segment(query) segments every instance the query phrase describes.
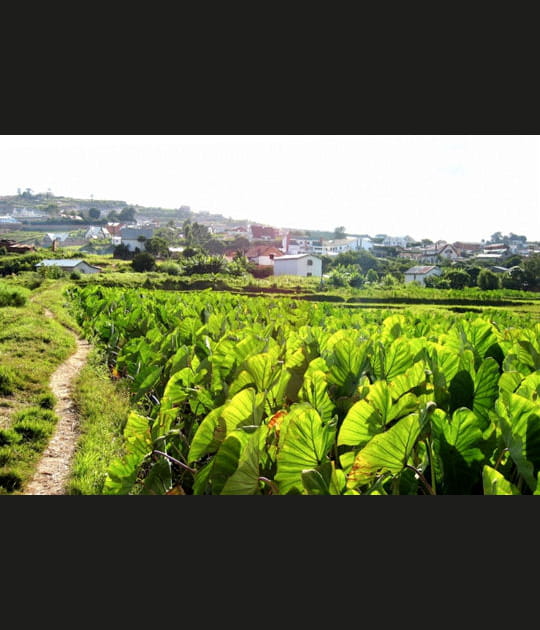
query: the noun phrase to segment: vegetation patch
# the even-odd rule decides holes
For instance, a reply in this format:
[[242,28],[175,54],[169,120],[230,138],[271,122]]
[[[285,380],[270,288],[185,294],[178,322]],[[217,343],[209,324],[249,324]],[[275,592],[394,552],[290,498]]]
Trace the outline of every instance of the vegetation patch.
[[126,382],[112,380],[104,364],[103,356],[94,352],[90,354],[87,364],[84,366],[74,384],[74,396],[80,417],[81,433],[73,460],[66,491],[69,495],[98,495],[102,493],[108,467],[113,459],[119,457],[124,451],[124,442],[123,432],[130,409],[130,399]]

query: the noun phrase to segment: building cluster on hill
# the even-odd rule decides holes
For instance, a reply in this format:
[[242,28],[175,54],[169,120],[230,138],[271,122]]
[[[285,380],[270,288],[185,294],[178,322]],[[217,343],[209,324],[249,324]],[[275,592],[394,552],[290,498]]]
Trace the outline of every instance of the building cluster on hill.
[[[493,235],[501,237],[499,242],[493,240],[480,242],[416,240],[408,235],[398,237],[380,233],[372,237],[368,234],[348,235],[336,229],[334,234],[327,232],[328,238],[314,237],[310,231],[290,230],[246,221],[220,220],[205,213],[198,215],[183,205],[178,214],[184,221],[161,220],[144,208],[123,207],[124,202],[87,202],[70,207],[68,200],[46,196],[42,201],[51,202],[49,206],[42,204],[38,208],[24,205],[3,205],[4,211],[9,208],[9,212],[0,216],[0,232],[12,232],[20,230],[37,230],[42,236],[16,241],[4,239],[0,244],[7,252],[22,252],[40,247],[55,250],[67,247],[84,247],[93,242],[109,243],[111,248],[122,246],[126,252],[132,254],[145,249],[144,243],[166,226],[176,233],[177,242],[168,248],[171,256],[179,255],[184,248],[179,244],[185,240],[186,216],[188,223],[195,219],[194,226],[204,229],[213,242],[220,244],[220,253],[230,261],[240,252],[252,263],[258,266],[272,268],[274,275],[285,274],[311,276],[322,276],[322,259],[330,259],[347,252],[368,252],[377,258],[411,260],[411,266],[405,273],[405,281],[416,281],[422,284],[424,276],[437,275],[437,264],[446,261],[461,261],[490,263],[495,271],[506,271],[500,263],[513,254],[524,258],[540,252],[540,244],[512,234],[504,239],[500,233]],[[113,220],[92,221],[92,210],[97,218],[100,204],[107,203]],[[62,207],[60,212],[52,216],[39,208],[47,208],[55,204]],[[16,201],[28,204],[31,197],[22,193]]]

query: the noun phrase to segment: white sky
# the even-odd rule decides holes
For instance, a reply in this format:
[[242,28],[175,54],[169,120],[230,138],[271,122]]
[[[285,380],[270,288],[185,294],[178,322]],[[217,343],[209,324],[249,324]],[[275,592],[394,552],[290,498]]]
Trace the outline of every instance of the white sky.
[[279,227],[331,230],[344,225],[347,233],[409,235],[416,239],[482,241],[497,231],[527,236],[528,240],[540,240],[540,135],[107,135],[0,135],[0,195],[13,195],[29,187],[34,193],[52,191],[53,195],[100,200],[121,200],[134,205],[171,208],[187,205],[194,211],[207,211]]

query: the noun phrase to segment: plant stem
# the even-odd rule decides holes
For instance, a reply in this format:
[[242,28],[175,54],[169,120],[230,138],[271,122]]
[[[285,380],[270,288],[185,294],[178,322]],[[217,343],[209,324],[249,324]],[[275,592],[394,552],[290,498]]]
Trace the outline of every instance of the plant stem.
[[431,486],[427,481],[422,473],[414,467],[408,464],[405,467],[412,470],[413,471],[417,474],[428,491],[430,495],[435,495],[435,492],[434,492],[432,487]]
[[436,494],[436,484],[435,473],[433,463],[434,458],[433,455],[431,439],[430,441],[427,437],[424,441],[427,450],[430,472],[431,483],[433,491],[433,494]]
[[508,448],[503,448],[495,464],[494,468],[496,471],[501,462],[504,455],[508,450]]
[[273,495],[274,494],[279,495],[279,490],[275,484],[274,482],[267,478],[259,475],[258,480],[262,481],[270,486]]
[[165,457],[171,461],[172,462],[188,470],[194,474],[197,472],[196,469],[194,469],[185,464],[177,459],[164,452],[157,450],[153,450],[153,453],[156,453],[161,455]]

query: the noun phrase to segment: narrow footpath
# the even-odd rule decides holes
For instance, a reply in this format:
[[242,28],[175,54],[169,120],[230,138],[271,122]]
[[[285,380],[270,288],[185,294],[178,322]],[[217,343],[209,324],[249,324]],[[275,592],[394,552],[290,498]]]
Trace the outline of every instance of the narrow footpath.
[[[50,387],[57,401],[54,410],[59,419],[47,447],[43,453],[33,478],[23,490],[22,495],[63,495],[70,470],[72,459],[79,434],[79,420],[72,397],[73,383],[86,361],[91,347],[87,341],[77,337],[77,347],[75,353],[62,363],[51,376]],[[46,315],[52,317],[51,311],[46,311]]]

